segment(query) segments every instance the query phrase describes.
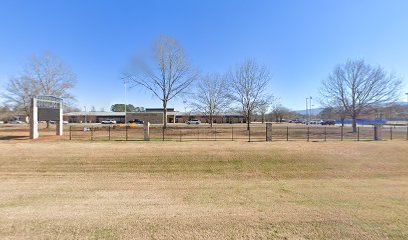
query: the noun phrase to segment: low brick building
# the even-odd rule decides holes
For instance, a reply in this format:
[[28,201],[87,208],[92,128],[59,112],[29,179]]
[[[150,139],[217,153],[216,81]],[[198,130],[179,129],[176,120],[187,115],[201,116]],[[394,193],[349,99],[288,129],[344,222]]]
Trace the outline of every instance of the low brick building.
[[[108,119],[112,119],[120,123],[125,123],[125,112],[86,112],[82,111],[80,112],[72,112],[64,114],[64,120],[73,123],[99,123],[103,121]],[[163,124],[163,113],[162,109],[151,108],[153,109],[148,109],[144,112],[127,112],[126,117],[127,121],[138,119],[155,124]],[[176,114],[175,109],[169,108],[167,114],[167,123],[174,123],[176,118]]]

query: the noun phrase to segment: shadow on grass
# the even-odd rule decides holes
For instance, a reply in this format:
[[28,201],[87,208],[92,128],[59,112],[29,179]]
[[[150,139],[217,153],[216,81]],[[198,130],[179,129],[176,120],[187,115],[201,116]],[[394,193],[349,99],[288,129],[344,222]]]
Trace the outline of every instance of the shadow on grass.
[[0,136],[0,141],[3,140],[25,140],[29,138],[26,136]]

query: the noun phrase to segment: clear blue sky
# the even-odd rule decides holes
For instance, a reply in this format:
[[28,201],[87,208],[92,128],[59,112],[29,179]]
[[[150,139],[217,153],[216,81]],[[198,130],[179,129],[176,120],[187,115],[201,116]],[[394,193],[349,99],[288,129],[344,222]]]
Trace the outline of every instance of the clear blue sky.
[[[408,0],[285,0],[267,1],[212,0],[112,1],[42,1],[0,0],[0,91],[4,91],[4,87],[9,78],[18,74],[27,58],[34,53],[40,54],[49,51],[60,57],[71,67],[78,77],[78,82],[72,93],[76,96],[79,106],[84,106],[108,109],[111,104],[123,102],[123,86],[119,78],[130,57],[149,48],[153,40],[162,34],[173,36],[184,46],[192,64],[204,72],[223,72],[250,56],[269,67],[273,75],[270,91],[282,99],[284,105],[295,110],[304,109],[305,96],[317,97],[321,80],[327,76],[336,64],[345,62],[348,58],[365,58],[369,63],[379,64],[405,78],[403,93],[408,91]],[[160,103],[149,93],[141,89],[133,89],[128,92],[128,102],[136,106],[161,107]],[[183,111],[182,102],[177,101],[169,105]]]

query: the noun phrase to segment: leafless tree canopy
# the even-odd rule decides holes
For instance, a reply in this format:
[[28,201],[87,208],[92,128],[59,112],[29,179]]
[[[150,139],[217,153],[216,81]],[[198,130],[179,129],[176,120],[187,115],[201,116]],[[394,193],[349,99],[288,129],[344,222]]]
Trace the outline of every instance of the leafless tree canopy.
[[249,131],[251,119],[256,110],[260,108],[270,97],[267,93],[267,87],[271,79],[270,74],[268,69],[264,66],[259,65],[254,59],[250,59],[239,65],[235,71],[231,72],[230,76],[231,84],[231,98],[237,102],[241,107],[243,113],[246,118],[247,122],[247,128]]
[[360,113],[366,108],[386,103],[390,103],[398,100],[401,86],[401,80],[397,78],[394,74],[387,73],[382,67],[374,67],[364,62],[364,60],[348,60],[345,64],[337,66],[327,79],[323,81],[322,87],[320,91],[323,99],[325,99],[326,105],[330,105],[334,106],[343,107],[346,113],[351,116],[353,123],[353,131],[356,131],[356,121]]
[[272,95],[269,96],[261,100],[256,110],[257,114],[259,114],[261,117],[262,124],[263,123],[266,121],[266,115],[270,109],[275,103],[278,100]]
[[68,92],[75,85],[76,79],[70,68],[55,56],[49,53],[47,53],[41,56],[33,55],[31,59],[26,63],[21,76],[10,79],[6,88],[6,92],[3,96],[7,102],[15,108],[24,110],[28,115],[29,113],[30,99],[35,96],[42,95],[50,95],[62,98],[68,102],[74,100],[74,97]]
[[124,74],[124,78],[136,86],[141,86],[148,90],[156,97],[162,101],[164,110],[164,127],[166,127],[167,117],[167,106],[168,102],[186,91],[186,90],[198,76],[192,68],[187,59],[184,50],[176,40],[167,36],[162,36],[156,41],[154,48],[154,55],[153,64],[148,64],[146,60],[136,59],[132,64],[132,71]]
[[229,105],[228,90],[226,80],[226,76],[218,74],[207,74],[201,78],[198,82],[194,99],[192,103],[192,107],[196,110],[203,113],[209,117],[211,127],[212,127],[214,115],[220,113],[226,109]]

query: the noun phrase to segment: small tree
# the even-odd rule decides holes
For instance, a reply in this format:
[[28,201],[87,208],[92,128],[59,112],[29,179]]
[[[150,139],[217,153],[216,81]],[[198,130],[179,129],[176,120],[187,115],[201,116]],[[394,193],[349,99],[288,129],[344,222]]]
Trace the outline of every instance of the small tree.
[[211,128],[213,126],[214,116],[227,108],[229,104],[229,101],[227,93],[226,77],[219,74],[208,74],[203,77],[199,81],[196,88],[196,92],[194,95],[194,99],[192,103],[192,107],[198,111],[203,113],[208,116]]
[[0,120],[3,121],[8,121],[13,119],[15,115],[13,111],[7,106],[0,106]]
[[399,97],[401,86],[401,80],[397,78],[394,74],[387,73],[382,67],[374,67],[364,62],[364,60],[349,60],[344,64],[336,66],[332,73],[324,80],[320,91],[323,100],[324,98],[327,106],[341,106],[347,114],[351,116],[352,122],[353,132],[357,132],[357,119],[363,110],[369,107],[396,101]]
[[268,99],[265,99],[259,103],[259,108],[258,106],[257,111],[261,117],[261,118],[262,123],[266,123],[265,122],[266,117],[265,117],[267,112],[268,112],[271,106],[271,103],[272,101]]
[[[113,104],[111,107],[111,111],[116,112],[124,112],[125,110],[125,104]],[[135,107],[134,105],[130,104],[126,104],[126,111],[129,112],[140,112],[141,107]]]
[[230,96],[232,100],[233,100],[239,104],[246,119],[247,123],[247,130],[249,130],[251,121],[253,115],[270,97],[266,93],[267,87],[271,79],[270,74],[268,69],[264,66],[259,65],[256,61],[251,59],[245,61],[240,65],[234,71],[230,73],[230,78],[231,92]]
[[163,127],[166,128],[167,124],[167,106],[170,101],[179,95],[186,92],[186,90],[196,78],[197,74],[192,68],[187,60],[184,50],[176,40],[167,36],[162,36],[157,41],[154,48],[154,56],[153,63],[149,65],[144,60],[137,59],[132,63],[133,71],[124,74],[124,78],[128,80],[136,86],[141,86],[149,91],[162,102],[163,108]]

